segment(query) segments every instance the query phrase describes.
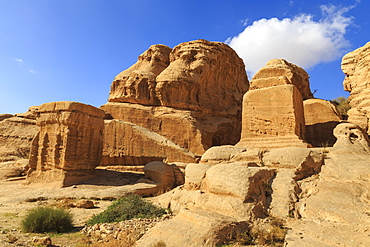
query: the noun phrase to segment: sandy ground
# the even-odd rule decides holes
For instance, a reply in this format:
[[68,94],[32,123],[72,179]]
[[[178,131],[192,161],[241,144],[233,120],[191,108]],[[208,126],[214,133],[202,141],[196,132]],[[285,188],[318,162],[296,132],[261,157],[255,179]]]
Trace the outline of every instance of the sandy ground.
[[[135,183],[138,179],[143,178],[143,174],[132,172],[123,172],[107,170],[102,170],[97,178],[78,185],[64,188],[49,188],[47,184],[28,185],[24,185],[24,180],[6,181],[0,181],[0,246],[36,246],[29,241],[35,236],[51,236],[53,246],[58,246],[62,247],[69,246],[90,246],[86,241],[85,236],[79,232],[87,220],[91,218],[93,215],[105,210],[111,203],[112,198],[119,198],[129,192],[144,190],[154,187],[150,184]],[[27,234],[21,232],[21,222],[28,210],[42,205],[59,206],[78,201],[81,198],[88,199],[94,202],[95,207],[91,209],[75,208],[68,208],[73,215],[75,229],[72,233],[51,235],[43,234]]]

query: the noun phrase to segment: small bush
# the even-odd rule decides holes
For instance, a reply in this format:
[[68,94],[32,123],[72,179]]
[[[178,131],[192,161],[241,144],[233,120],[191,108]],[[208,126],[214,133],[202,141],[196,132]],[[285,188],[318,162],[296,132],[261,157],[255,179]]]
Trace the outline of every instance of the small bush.
[[133,194],[131,194],[115,201],[104,211],[99,214],[92,217],[87,223],[89,225],[93,225],[99,223],[104,223],[119,222],[127,220],[134,218],[153,218],[161,216],[166,213],[165,209],[156,206],[144,200],[140,196]]
[[331,100],[331,103],[335,104],[337,109],[339,113],[345,121],[346,120],[348,119],[348,115],[347,113],[348,111],[351,107],[347,98],[343,97],[338,97],[338,98]]
[[72,214],[64,209],[59,209],[48,207],[38,207],[31,210],[24,218],[21,223],[22,230],[25,232],[36,233],[55,232],[60,233],[69,231],[73,228],[72,223]]

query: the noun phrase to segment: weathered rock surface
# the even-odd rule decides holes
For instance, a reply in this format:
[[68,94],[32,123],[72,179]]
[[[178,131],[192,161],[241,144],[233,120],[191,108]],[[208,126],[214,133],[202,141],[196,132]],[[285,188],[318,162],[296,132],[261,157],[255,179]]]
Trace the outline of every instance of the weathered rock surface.
[[119,120],[105,120],[103,147],[103,153],[101,163],[101,165],[144,165],[152,161],[177,162],[175,161],[188,162],[195,162],[196,158],[195,155],[186,149],[181,147],[164,137],[141,126]]
[[186,246],[193,247],[206,246],[210,247],[219,245],[230,240],[234,236],[238,233],[248,230],[248,224],[245,222],[239,222],[234,218],[210,212],[204,211],[183,210],[171,220],[159,223],[149,230],[140,240],[136,242],[136,247],[152,246],[159,242],[163,242],[166,246],[171,247]]
[[314,98],[310,90],[309,79],[307,72],[300,67],[288,62],[283,59],[272,59],[262,68],[256,73],[251,82],[250,87],[251,90],[264,88],[281,85],[295,85],[301,94],[303,99],[307,99]]
[[218,146],[212,147],[205,152],[202,156],[200,162],[201,163],[214,164],[221,163],[226,161],[230,161],[234,156],[247,151],[247,149],[243,147],[238,147],[229,145],[225,145],[223,146]]
[[[157,198],[156,201],[161,205],[165,207],[170,206],[172,211],[176,214],[183,208],[187,208],[193,210],[202,210],[209,211],[240,219],[247,220],[253,217],[259,217],[265,215],[267,208],[268,200],[266,196],[266,192],[268,185],[275,174],[272,169],[255,167],[248,167],[239,163],[230,163],[226,164],[218,164],[207,169],[206,165],[200,164],[198,170],[204,172],[197,177],[193,174],[185,174],[186,179],[184,188],[178,187],[171,191]],[[196,164],[189,167],[190,172],[196,170]]]
[[28,158],[30,152],[30,148],[32,140],[38,131],[38,127],[35,120],[21,117],[17,117],[7,114],[2,114],[2,120],[0,120],[0,162],[11,161]]
[[348,121],[356,124],[359,126],[369,134],[370,132],[369,124],[370,114],[370,81],[369,77],[370,55],[370,42],[365,45],[345,55],[342,60],[342,71],[345,73],[346,77],[343,83],[344,89],[350,93],[349,101],[350,101],[351,108],[348,112]]
[[185,169],[185,181],[184,188],[187,190],[200,190],[202,187],[202,182],[205,177],[206,173],[206,172],[210,167],[210,165],[206,164],[198,164],[192,163],[194,164],[188,164]]
[[304,107],[304,113],[306,128],[305,136],[305,140],[313,146],[315,147],[332,146],[336,142],[336,138],[334,137],[333,132],[334,128],[340,123],[341,117],[336,108],[331,102],[325,100],[319,99],[308,99],[303,101]]
[[[210,146],[219,145],[234,144],[238,142],[240,137],[241,123],[236,118],[211,116],[195,111],[181,110],[168,107],[158,106],[144,106],[139,104],[119,103],[107,103],[100,108],[115,119],[136,124],[158,134],[163,136],[179,146],[188,150],[197,156],[201,156]],[[183,161],[188,162],[188,160]]]
[[174,173],[173,168],[169,165],[163,162],[159,161],[155,161],[148,163],[144,168],[145,178],[157,183],[162,191],[166,191],[170,190],[175,187],[176,182]]
[[123,102],[136,103],[146,105],[159,105],[160,103],[156,95],[156,77],[169,65],[170,61],[169,55],[172,49],[164,45],[152,45],[149,49],[139,56],[138,60],[136,63],[126,70],[117,75],[112,83],[109,98],[109,102]]
[[23,166],[22,163],[18,163],[15,161],[7,161],[9,162],[4,162],[0,163],[0,180],[3,180],[8,178],[22,176],[20,175],[25,174],[26,170],[26,166]]
[[288,233],[286,240],[287,246],[366,246],[370,245],[369,232],[370,232],[369,223],[370,198],[369,194],[370,178],[368,170],[370,157],[370,154],[358,154],[355,147],[354,153],[341,153],[329,152],[328,156],[320,174],[316,177],[304,180],[300,183],[301,191],[299,202],[296,207],[300,220],[288,220],[288,227],[292,229]]
[[109,102],[101,107],[110,116],[115,119],[133,123],[148,129],[165,137],[181,147],[199,156],[212,146],[217,145],[235,144],[240,140],[241,120],[241,103],[244,93],[248,90],[249,84],[243,62],[229,46],[223,43],[203,40],[197,40],[179,44],[173,49],[160,45],[152,46],[140,56],[137,63],[117,76],[112,84],[110,93]]
[[337,140],[330,152],[348,154],[360,154],[358,155],[370,154],[370,142],[368,137],[366,133],[358,126],[354,124],[350,123],[340,123],[334,130],[334,134]]
[[299,180],[310,176],[319,173],[324,161],[324,157],[322,153],[311,149],[299,147],[288,147],[284,148],[274,149],[264,153],[263,158],[263,164],[268,167],[273,168],[285,168],[294,170],[295,175],[294,178],[295,180]]
[[104,123],[103,119],[105,115],[103,111],[95,107],[75,102],[53,102],[41,105],[37,111],[37,123],[40,128],[39,132],[32,142],[30,161],[30,167],[33,171],[28,176],[28,182],[54,182],[59,184],[56,186],[68,186],[85,179],[93,174],[93,171],[100,163],[103,145],[103,133]]
[[301,93],[298,90],[295,85],[284,85],[265,87],[248,91],[244,96],[241,140],[237,145],[244,147],[271,148],[288,147],[290,146],[305,147],[309,146],[304,141],[305,126],[304,113]]
[[170,65],[158,75],[156,91],[159,99],[162,105],[182,109],[200,110],[207,113],[212,113],[216,115],[231,115],[236,116],[240,114],[241,102],[243,95],[248,89],[248,82],[243,61],[228,45],[220,42],[211,42],[204,40],[197,40],[178,44],[172,51],[170,55]]

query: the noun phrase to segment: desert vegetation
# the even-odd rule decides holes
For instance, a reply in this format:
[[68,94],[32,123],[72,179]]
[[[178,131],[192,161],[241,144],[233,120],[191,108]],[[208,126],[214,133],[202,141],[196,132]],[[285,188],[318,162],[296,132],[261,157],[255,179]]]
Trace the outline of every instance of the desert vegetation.
[[99,214],[92,217],[87,223],[88,225],[92,225],[100,223],[107,223],[118,222],[132,219],[133,218],[152,218],[159,217],[166,214],[166,210],[158,207],[146,201],[138,195],[130,194],[113,202],[106,210]]

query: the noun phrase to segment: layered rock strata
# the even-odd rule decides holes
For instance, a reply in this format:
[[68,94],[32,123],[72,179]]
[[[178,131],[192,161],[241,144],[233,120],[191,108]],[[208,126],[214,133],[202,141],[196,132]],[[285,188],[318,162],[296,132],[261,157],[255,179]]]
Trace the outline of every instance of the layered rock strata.
[[275,148],[292,146],[303,147],[309,146],[304,141],[305,125],[302,98],[301,94],[294,85],[289,84],[251,90],[245,94],[243,102],[243,114],[241,140],[237,145],[244,147]]
[[241,103],[243,95],[249,87],[244,65],[242,61],[230,47],[222,43],[203,40],[197,40],[180,44],[173,49],[160,45],[152,46],[140,56],[136,64],[119,74],[112,83],[109,102],[101,107],[105,112],[115,119],[133,123],[163,136],[183,148],[187,149],[196,155],[200,155],[211,146],[237,143],[240,138],[241,122]]
[[370,81],[369,77],[370,55],[370,42],[365,45],[345,55],[342,60],[342,70],[346,76],[343,84],[346,91],[350,92],[350,96],[349,99],[351,108],[348,112],[348,121],[356,124],[359,126],[369,134],[370,134],[369,122],[370,116]]
[[103,111],[95,107],[75,102],[53,102],[41,105],[36,112],[37,114],[37,125],[41,128],[32,143],[30,159],[30,167],[32,170],[27,179],[30,182],[55,182],[59,186],[67,186],[85,179],[93,174],[95,167],[99,165],[101,159],[103,144],[103,135],[104,123],[103,119],[105,115]]
[[103,147],[103,151],[101,165],[109,165],[113,164],[118,165],[144,165],[152,161],[159,161],[172,162],[180,160],[184,162],[195,162],[196,158],[195,155],[186,149],[181,147],[164,137],[141,126],[119,120],[105,120]]
[[0,162],[11,161],[28,158],[30,152],[30,148],[32,140],[38,131],[38,127],[35,120],[31,118],[9,115],[11,114],[2,114],[0,117]]

